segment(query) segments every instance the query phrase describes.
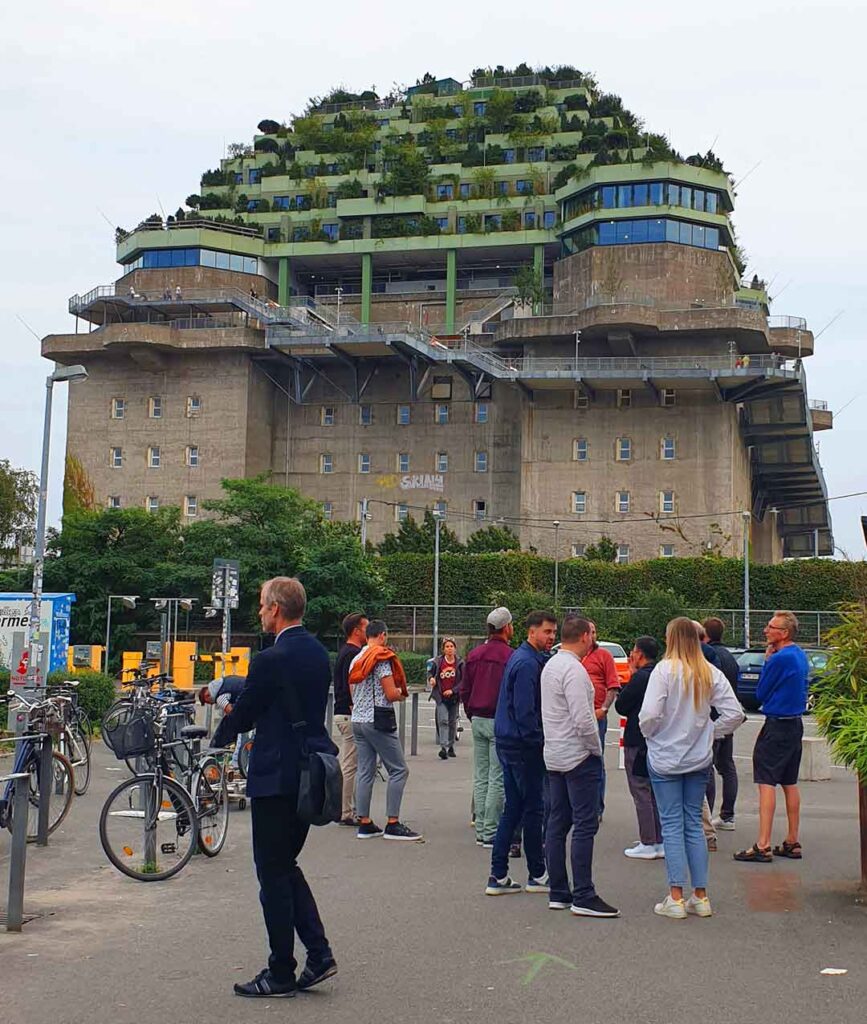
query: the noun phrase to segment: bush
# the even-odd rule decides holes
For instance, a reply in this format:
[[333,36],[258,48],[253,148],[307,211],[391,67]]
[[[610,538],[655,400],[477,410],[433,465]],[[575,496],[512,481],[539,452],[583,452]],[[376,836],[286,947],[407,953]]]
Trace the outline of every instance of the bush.
[[62,669],[51,672],[48,677],[48,685],[61,683],[69,679],[77,680],[79,684],[77,692],[80,704],[89,716],[93,724],[97,725],[117,696],[117,689],[115,683],[109,675],[93,670],[76,670],[70,671]]

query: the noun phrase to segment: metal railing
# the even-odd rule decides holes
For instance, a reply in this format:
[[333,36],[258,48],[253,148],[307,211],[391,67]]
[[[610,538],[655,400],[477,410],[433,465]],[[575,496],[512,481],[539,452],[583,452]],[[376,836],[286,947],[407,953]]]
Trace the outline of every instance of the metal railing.
[[768,325],[769,329],[778,329],[807,330],[807,322],[805,318],[788,316],[768,316]]
[[516,88],[525,86],[542,85],[555,89],[574,88],[585,88],[585,83],[582,79],[560,80],[554,80],[538,74],[527,76],[486,76],[472,77],[471,82],[473,88],[491,88],[496,86],[510,88]]
[[829,411],[829,405],[826,400],[809,400],[809,408],[813,410],[822,411]]
[[185,219],[168,224],[161,222],[143,222],[125,234],[123,241],[139,231],[152,231],[198,229],[210,229],[238,235],[259,238],[263,236],[263,228],[251,227],[205,218]]
[[481,324],[495,315],[514,302],[517,296],[517,287],[508,287],[493,299],[468,315],[459,330],[470,329],[473,324]]

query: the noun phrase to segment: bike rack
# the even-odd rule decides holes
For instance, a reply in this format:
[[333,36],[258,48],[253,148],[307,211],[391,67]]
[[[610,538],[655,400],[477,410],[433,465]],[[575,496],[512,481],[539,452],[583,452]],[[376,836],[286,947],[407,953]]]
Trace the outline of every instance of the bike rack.
[[6,931],[21,932],[24,919],[23,905],[27,841],[29,773],[22,772],[0,776],[0,783],[14,782],[12,807],[13,821],[7,903],[5,923]]

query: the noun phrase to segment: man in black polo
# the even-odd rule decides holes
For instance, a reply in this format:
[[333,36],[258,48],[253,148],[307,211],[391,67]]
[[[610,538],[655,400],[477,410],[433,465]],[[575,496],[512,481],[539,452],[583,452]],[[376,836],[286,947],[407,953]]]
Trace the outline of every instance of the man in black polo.
[[[733,754],[734,744],[734,733],[713,742],[713,767],[722,777],[722,801],[719,816],[713,819],[713,824],[716,829],[723,831],[733,831],[735,827],[735,804],[738,793],[738,776]],[[724,622],[719,617],[710,617],[703,622],[708,644],[715,652],[719,669],[723,672],[737,696],[737,690],[739,668],[735,658],[723,643]],[[713,769],[709,775],[708,798],[710,809],[713,810],[716,792],[715,775]]]
[[348,679],[351,662],[366,644],[368,619],[362,612],[356,612],[346,616],[341,623],[345,641],[338,654],[334,668],[334,722],[339,734],[339,763],[343,778],[342,815],[338,824],[355,828],[358,824],[354,798],[357,767],[357,754],[351,719],[352,704]]

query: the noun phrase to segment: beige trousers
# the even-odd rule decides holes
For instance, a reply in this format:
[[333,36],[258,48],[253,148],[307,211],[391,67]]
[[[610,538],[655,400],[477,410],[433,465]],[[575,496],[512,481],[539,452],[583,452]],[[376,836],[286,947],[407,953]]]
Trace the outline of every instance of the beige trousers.
[[355,816],[355,805],[354,796],[357,765],[357,754],[350,715],[335,715],[333,719],[339,734],[339,764],[343,778],[342,803],[342,817],[347,818]]

